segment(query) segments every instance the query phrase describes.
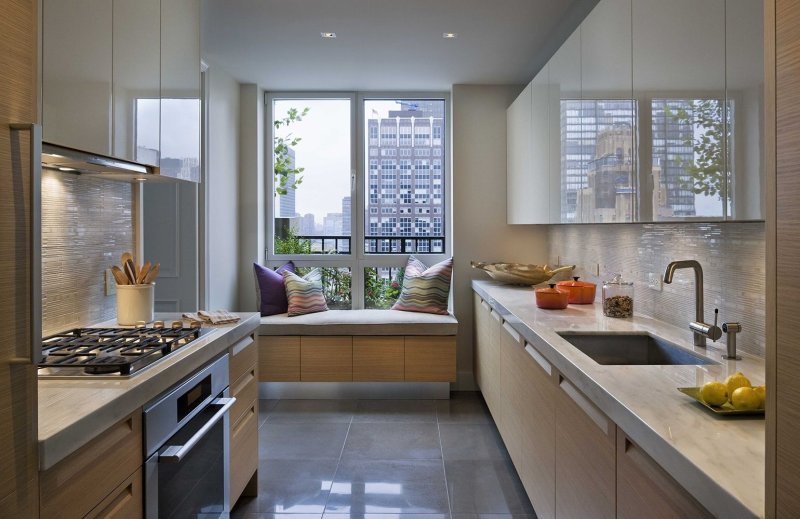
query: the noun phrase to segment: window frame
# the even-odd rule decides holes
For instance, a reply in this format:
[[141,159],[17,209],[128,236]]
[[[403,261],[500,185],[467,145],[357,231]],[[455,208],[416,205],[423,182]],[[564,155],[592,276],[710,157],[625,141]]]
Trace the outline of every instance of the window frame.
[[[379,231],[381,219],[390,215],[369,215],[367,211],[370,160],[378,160],[378,195],[380,198],[383,172],[380,166],[382,157],[367,157],[368,126],[365,117],[365,102],[371,100],[390,100],[401,99],[424,100],[442,100],[445,105],[443,138],[444,142],[441,160],[443,210],[438,216],[444,219],[442,229],[445,236],[443,253],[416,253],[426,264],[432,265],[450,257],[452,249],[452,215],[451,140],[452,136],[451,117],[451,95],[447,92],[417,91],[312,92],[302,91],[265,92],[265,133],[264,174],[266,233],[265,265],[272,267],[277,267],[291,260],[297,267],[326,267],[349,268],[351,273],[351,309],[365,309],[364,268],[404,268],[408,260],[409,254],[375,253],[365,253],[366,224],[371,216],[377,217]],[[277,254],[273,253],[275,225],[274,203],[271,196],[274,191],[274,160],[272,146],[274,134],[273,119],[273,102],[277,99],[349,99],[351,103],[351,166],[350,185],[351,207],[350,252],[346,254]],[[399,152],[397,157],[393,157],[399,193]],[[433,213],[425,216],[431,219],[430,229],[433,229]],[[416,214],[406,215],[412,219],[412,229]],[[400,213],[390,216],[399,219]],[[407,158],[413,164],[414,157]],[[432,160],[427,158],[430,167]]]

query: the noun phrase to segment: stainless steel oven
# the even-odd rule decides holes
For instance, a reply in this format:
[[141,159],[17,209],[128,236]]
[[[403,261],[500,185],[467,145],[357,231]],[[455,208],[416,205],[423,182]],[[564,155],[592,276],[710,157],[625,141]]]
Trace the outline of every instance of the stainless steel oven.
[[229,409],[236,400],[229,397],[228,355],[226,354],[178,384],[144,407],[145,491],[145,515],[146,519],[167,518],[208,518],[225,516],[229,490]]

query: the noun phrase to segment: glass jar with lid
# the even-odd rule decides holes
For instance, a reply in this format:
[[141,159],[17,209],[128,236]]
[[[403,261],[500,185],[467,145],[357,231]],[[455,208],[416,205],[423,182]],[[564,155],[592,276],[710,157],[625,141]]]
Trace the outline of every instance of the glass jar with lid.
[[617,274],[610,280],[604,281],[602,289],[603,309],[604,315],[608,317],[621,318],[631,317],[633,315],[634,297],[634,283],[623,280],[621,274]]

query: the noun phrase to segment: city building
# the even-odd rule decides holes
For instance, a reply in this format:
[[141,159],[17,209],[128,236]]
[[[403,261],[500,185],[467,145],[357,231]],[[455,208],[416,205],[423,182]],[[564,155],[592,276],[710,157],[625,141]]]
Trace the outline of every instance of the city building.
[[[286,187],[286,194],[279,195],[279,212],[278,216],[282,218],[291,218],[297,216],[296,209],[296,189],[294,186],[296,180],[296,176],[293,172],[287,175]],[[295,159],[295,151],[292,147],[288,148],[288,153],[290,164],[289,168],[294,169],[296,164]]]

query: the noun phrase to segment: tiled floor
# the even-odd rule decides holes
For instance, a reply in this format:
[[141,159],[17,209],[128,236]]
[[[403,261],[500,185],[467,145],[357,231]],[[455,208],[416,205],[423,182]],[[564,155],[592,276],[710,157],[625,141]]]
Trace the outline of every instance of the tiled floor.
[[534,512],[485,404],[478,393],[453,393],[451,400],[262,400],[260,414],[259,493],[257,498],[242,498],[232,513],[232,518],[307,519],[509,519],[532,519]]

